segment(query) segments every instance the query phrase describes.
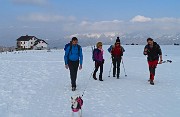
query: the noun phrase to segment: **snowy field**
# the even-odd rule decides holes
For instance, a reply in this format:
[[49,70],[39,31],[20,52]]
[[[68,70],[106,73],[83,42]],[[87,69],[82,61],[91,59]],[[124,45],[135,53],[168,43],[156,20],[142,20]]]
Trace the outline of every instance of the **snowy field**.
[[154,86],[150,85],[147,81],[149,77],[148,67],[146,57],[142,54],[144,46],[124,46],[126,51],[123,58],[127,76],[126,78],[121,63],[121,74],[120,79],[113,78],[111,72],[111,77],[108,77],[111,63],[110,55],[107,51],[108,46],[104,46],[105,54],[104,56],[105,60],[103,78],[103,82],[93,80],[90,76],[93,70],[94,66],[92,59],[91,47],[83,48],[84,59],[83,70],[78,72],[77,91],[73,92],[71,90],[70,84],[69,71],[64,68],[64,63],[63,58],[64,54],[64,50],[52,50],[52,52],[42,51],[31,51],[15,53],[4,53],[0,54],[0,117],[71,117],[71,110],[70,97],[76,94],[82,95],[83,91],[85,90],[83,98],[84,102],[83,109],[83,117],[180,117],[180,73],[179,69],[180,65],[180,46],[162,46],[163,56],[163,60],[169,59],[173,61],[172,63],[166,63],[159,65],[156,71],[155,82]]

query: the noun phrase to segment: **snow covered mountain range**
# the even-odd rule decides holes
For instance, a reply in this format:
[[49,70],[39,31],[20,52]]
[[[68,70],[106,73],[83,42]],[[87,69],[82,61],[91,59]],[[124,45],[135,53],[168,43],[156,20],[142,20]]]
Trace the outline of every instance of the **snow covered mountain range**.
[[71,38],[75,36],[78,37],[80,45],[84,46],[91,45],[96,45],[94,44],[98,41],[102,41],[105,44],[113,44],[118,36],[120,37],[121,41],[122,44],[124,45],[129,44],[133,44],[131,43],[142,45],[146,44],[146,39],[149,37],[153,38],[154,40],[160,44],[165,45],[173,45],[175,43],[180,43],[180,33],[169,34],[159,33],[147,33],[143,32],[139,33],[140,32],[127,33],[109,32],[105,32],[107,33],[94,33],[76,34],[71,35],[61,38],[62,39],[53,40],[49,42],[51,46],[56,47],[63,47],[65,43],[69,42],[71,39]]

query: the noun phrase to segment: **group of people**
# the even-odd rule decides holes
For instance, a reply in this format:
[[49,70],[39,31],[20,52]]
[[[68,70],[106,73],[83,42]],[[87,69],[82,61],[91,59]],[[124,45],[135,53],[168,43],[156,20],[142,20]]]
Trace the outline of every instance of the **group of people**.
[[[64,62],[65,60],[65,68],[70,70],[70,75],[71,81],[72,91],[75,91],[76,89],[76,83],[78,67],[80,71],[82,68],[83,60],[83,56],[82,49],[80,45],[78,45],[78,39],[75,37],[74,36],[70,42],[71,43],[66,44],[65,49]],[[148,38],[147,41],[147,45],[145,46],[143,54],[146,55],[147,55],[147,59],[149,67],[150,76],[148,81],[149,81],[151,85],[154,85],[155,68],[157,67],[157,64],[161,64],[163,60],[162,59],[162,52],[160,46],[155,42],[154,42],[152,38]],[[115,44],[110,46],[108,49],[108,51],[111,55],[113,67],[113,77],[116,77],[118,80],[120,77],[120,65],[123,54],[125,51],[125,50],[121,45],[121,43],[119,37],[117,37]],[[103,66],[105,59],[104,61],[103,55],[104,51],[102,48],[103,45],[102,42],[97,42],[96,47],[93,51],[93,60],[95,63],[95,68],[93,74],[93,79],[96,80],[98,79],[99,78],[99,81],[103,81],[102,77],[103,71]],[[96,73],[100,67],[100,71],[99,76],[97,79]]]

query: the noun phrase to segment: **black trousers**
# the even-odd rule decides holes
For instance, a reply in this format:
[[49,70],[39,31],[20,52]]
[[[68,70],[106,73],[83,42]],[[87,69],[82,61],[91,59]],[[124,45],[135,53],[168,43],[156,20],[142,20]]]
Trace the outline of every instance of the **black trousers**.
[[119,77],[120,73],[120,69],[121,57],[112,57],[113,67],[113,76],[115,76],[116,74],[116,70],[117,68],[117,77]]
[[99,80],[102,80],[103,67],[103,62],[95,62],[95,69],[93,75],[96,75],[97,70],[98,72],[99,66],[100,68]]
[[70,75],[72,87],[76,87],[77,71],[78,71],[79,61],[69,61],[68,66],[69,64]]

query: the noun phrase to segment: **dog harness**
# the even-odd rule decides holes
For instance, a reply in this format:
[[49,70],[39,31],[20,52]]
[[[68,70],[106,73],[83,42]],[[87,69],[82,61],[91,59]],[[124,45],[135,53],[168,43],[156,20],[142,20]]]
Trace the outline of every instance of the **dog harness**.
[[79,110],[79,108],[80,110],[83,104],[83,101],[81,97],[78,97],[76,101],[77,101],[78,104],[76,108],[73,108],[73,104],[71,107],[73,112],[78,112]]

